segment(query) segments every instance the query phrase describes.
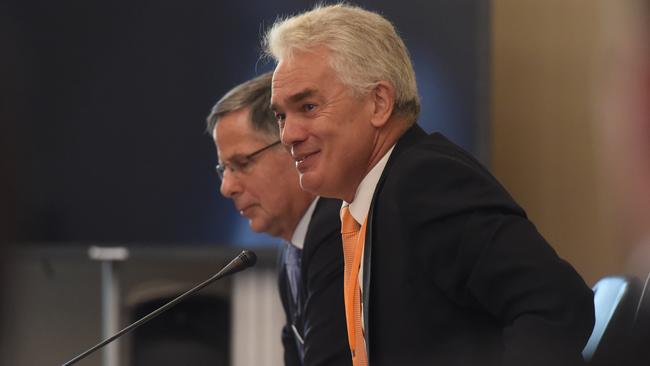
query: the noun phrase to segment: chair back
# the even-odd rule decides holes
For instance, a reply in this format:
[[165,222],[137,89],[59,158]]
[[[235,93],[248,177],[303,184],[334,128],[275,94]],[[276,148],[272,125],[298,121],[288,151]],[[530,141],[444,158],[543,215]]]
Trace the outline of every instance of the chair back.
[[583,351],[583,357],[591,365],[605,366],[620,365],[628,356],[631,337],[637,309],[641,292],[641,287],[638,279],[624,276],[607,276],[598,281],[594,287],[595,324],[591,335]]

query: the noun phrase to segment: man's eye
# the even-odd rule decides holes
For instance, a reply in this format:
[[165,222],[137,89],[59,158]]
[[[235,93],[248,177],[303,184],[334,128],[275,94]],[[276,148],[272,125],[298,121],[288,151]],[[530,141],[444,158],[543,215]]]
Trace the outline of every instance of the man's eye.
[[314,104],[310,104],[308,103],[303,105],[303,109],[306,113],[307,112],[311,111],[316,108],[316,105]]
[[240,159],[242,160],[237,160],[231,161],[231,163],[230,164],[233,170],[238,170],[240,171],[245,169],[249,163],[249,161],[244,159]]

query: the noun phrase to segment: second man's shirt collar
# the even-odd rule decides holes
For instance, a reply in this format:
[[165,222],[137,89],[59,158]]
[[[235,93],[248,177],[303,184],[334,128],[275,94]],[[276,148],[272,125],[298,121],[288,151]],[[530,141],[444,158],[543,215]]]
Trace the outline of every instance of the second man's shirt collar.
[[300,249],[303,249],[306,236],[310,221],[313,214],[318,201],[319,197],[316,197],[312,202],[306,211],[303,215],[295,229],[290,243],[294,246]]

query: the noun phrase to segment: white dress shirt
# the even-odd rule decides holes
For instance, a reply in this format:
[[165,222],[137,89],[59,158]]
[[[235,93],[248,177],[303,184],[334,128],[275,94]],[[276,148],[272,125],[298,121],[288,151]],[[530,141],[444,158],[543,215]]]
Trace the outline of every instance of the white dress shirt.
[[303,249],[306,236],[309,225],[314,211],[318,201],[320,197],[316,197],[312,202],[300,220],[293,233],[290,243],[291,244],[299,249]]
[[[352,202],[350,203],[344,201],[342,207],[349,206],[350,215],[362,226],[368,215],[376,187],[395,146],[393,145],[363,179],[358,187]],[[363,260],[361,260],[358,280],[361,292],[363,292]],[[365,329],[365,323],[362,315],[362,328]],[[362,253],[362,259],[365,251],[365,245]],[[363,301],[361,304],[363,312]]]

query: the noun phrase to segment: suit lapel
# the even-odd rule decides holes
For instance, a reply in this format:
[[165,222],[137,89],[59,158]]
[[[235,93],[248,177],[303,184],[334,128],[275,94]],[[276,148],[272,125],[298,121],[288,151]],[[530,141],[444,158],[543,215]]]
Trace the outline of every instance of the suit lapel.
[[374,219],[374,209],[381,191],[383,183],[390,170],[393,163],[405,148],[415,143],[420,138],[428,136],[417,124],[413,124],[399,139],[379,180],[373,196],[372,203],[368,215],[368,219],[364,247],[363,270],[363,290],[362,294],[363,316],[365,330],[366,352],[369,363],[371,358],[370,349],[370,328],[371,324],[369,319],[370,309],[371,276],[372,264],[372,254]]
[[369,305],[370,292],[371,266],[372,239],[373,215],[373,209],[372,204],[368,215],[364,247],[363,270],[363,289],[362,294],[363,314],[363,318],[365,330],[365,336],[366,354],[369,361],[370,355],[369,349],[370,339]]

